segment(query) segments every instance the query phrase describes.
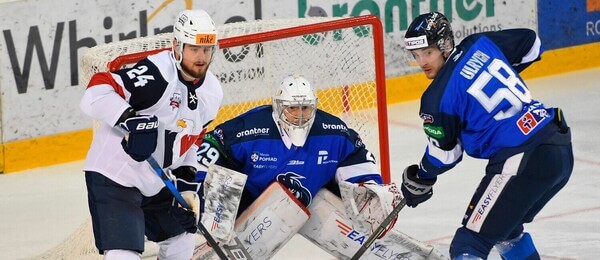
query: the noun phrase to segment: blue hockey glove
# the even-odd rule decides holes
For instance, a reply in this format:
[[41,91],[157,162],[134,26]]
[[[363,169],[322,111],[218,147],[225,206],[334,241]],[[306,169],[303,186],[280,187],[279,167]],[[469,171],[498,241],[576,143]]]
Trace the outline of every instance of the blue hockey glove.
[[[174,199],[169,213],[179,222],[183,229],[190,233],[195,233],[197,230],[197,224],[200,219],[200,197],[198,193],[202,184],[198,182],[187,181],[182,178],[177,178],[175,181],[175,185],[182,196],[190,208],[183,208],[178,201]],[[174,173],[179,171],[176,170],[172,174],[178,175]],[[188,172],[187,168],[184,172]],[[188,168],[193,169],[193,166]]]
[[428,179],[420,178],[418,177],[419,166],[415,164],[409,166],[404,170],[403,175],[403,181],[401,189],[403,195],[406,200],[406,204],[410,207],[415,207],[419,204],[427,200],[432,197],[433,192],[432,185],[436,182],[437,178]]
[[122,141],[121,143],[125,152],[131,156],[131,158],[139,162],[143,161],[150,157],[155,150],[157,145],[158,129],[159,122],[156,116],[140,115],[129,117],[118,125],[129,133]]

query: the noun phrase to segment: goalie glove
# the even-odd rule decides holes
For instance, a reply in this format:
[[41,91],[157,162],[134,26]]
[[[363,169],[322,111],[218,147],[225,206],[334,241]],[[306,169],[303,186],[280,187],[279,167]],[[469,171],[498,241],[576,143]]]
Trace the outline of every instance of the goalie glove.
[[418,165],[414,164],[409,166],[404,170],[403,175],[403,182],[401,188],[403,194],[406,200],[406,204],[410,207],[415,207],[419,204],[427,200],[432,197],[433,191],[432,187],[438,178],[436,177],[429,179],[423,178],[419,178],[418,173],[420,169]]
[[200,218],[200,197],[198,193],[201,187],[201,183],[197,182],[194,182],[195,172],[195,168],[187,166],[183,166],[175,170],[169,171],[168,175],[176,178],[174,182],[175,186],[185,201],[191,208],[183,208],[175,198],[173,199],[172,206],[169,212],[181,225],[183,229],[190,233],[196,233],[197,229],[197,224]]
[[[402,195],[395,183],[385,184],[378,184],[373,182],[359,183],[353,183],[342,181],[339,183],[342,200],[344,204],[347,217],[352,221],[354,229],[367,235],[373,234],[387,216],[391,213],[393,209],[402,199]],[[394,225],[397,219],[397,215],[382,234],[377,238],[382,238]]]

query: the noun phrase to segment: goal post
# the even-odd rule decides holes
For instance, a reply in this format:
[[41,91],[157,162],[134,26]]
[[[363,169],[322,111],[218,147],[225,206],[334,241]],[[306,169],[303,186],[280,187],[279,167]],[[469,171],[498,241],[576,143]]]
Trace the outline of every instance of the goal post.
[[[256,106],[270,104],[270,99],[282,78],[290,74],[298,74],[306,77],[316,90],[318,99],[318,108],[342,118],[349,126],[357,131],[368,148],[375,156],[385,183],[391,182],[390,172],[384,50],[384,32],[379,18],[373,15],[346,18],[315,17],[309,18],[262,20],[233,23],[218,26],[219,46],[209,70],[213,72],[221,82],[224,93],[224,100],[216,118],[209,129]],[[87,82],[96,71],[113,71],[133,64],[147,56],[171,48],[173,34],[165,33],[157,35],[101,45],[90,49],[82,58],[82,82]]]

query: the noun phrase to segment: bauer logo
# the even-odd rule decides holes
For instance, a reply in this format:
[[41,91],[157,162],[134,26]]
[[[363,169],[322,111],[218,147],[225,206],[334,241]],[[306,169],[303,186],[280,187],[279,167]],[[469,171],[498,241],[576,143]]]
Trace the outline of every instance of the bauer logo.
[[215,34],[197,34],[196,37],[196,44],[203,45],[215,45],[216,43],[217,38]]

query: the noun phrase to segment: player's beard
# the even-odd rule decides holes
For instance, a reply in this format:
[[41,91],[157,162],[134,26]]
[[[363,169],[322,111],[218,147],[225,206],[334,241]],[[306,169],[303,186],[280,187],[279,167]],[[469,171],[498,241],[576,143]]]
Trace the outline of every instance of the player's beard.
[[181,67],[184,73],[194,78],[201,79],[205,77],[207,71],[210,64],[210,62],[205,64],[206,65],[201,67],[194,65],[197,63],[193,63],[191,68],[187,66],[188,65],[182,63],[181,65],[183,65]]

